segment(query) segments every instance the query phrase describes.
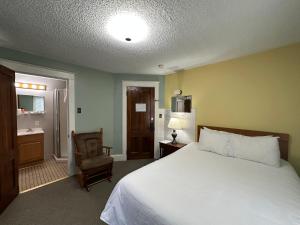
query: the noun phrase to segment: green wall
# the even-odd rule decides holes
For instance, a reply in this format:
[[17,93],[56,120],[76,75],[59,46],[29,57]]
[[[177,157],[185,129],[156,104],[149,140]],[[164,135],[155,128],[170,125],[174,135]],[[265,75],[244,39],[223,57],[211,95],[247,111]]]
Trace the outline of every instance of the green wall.
[[36,65],[59,70],[71,72],[75,74],[75,107],[82,107],[82,114],[76,114],[75,121],[76,130],[77,132],[98,130],[101,126],[104,130],[104,144],[113,146],[113,154],[121,154],[122,150],[122,80],[151,81],[160,81],[160,106],[164,107],[164,76],[150,75],[114,74],[80,66],[65,63],[33,55],[4,48],[0,48],[0,58]]
[[96,130],[103,126],[104,130],[104,140],[106,145],[113,145],[113,115],[114,87],[114,80],[112,74],[96,70],[75,65],[63,63],[53,60],[4,48],[0,48],[0,58],[12,60],[44,67],[65,71],[71,72],[75,74],[75,107],[82,107],[82,114],[75,114],[75,123],[76,131],[91,131]]

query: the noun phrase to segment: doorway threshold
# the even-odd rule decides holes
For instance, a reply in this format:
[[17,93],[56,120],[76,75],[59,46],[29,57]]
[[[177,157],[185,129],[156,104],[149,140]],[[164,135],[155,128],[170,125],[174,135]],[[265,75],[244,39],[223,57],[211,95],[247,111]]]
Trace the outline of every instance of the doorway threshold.
[[65,176],[67,177],[63,177],[53,181],[40,185],[23,191],[18,192],[21,194],[31,191],[32,191],[39,188],[43,187],[56,182],[63,180],[69,177],[70,176]]

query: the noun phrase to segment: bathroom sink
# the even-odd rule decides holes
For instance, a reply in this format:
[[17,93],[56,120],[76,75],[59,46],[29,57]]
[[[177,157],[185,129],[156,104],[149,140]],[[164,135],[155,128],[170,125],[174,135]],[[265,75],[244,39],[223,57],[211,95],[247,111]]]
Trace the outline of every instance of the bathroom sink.
[[20,129],[17,131],[17,135],[19,136],[30,135],[35,134],[44,133],[43,129],[41,128],[29,128],[25,129]]

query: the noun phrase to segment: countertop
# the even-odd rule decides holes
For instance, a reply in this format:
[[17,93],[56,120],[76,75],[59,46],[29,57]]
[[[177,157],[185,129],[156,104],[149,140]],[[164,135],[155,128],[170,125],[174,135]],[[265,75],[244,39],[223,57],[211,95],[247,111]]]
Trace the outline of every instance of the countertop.
[[21,129],[17,130],[17,136],[22,136],[35,134],[39,134],[44,133],[44,130],[41,128],[31,128],[27,129]]

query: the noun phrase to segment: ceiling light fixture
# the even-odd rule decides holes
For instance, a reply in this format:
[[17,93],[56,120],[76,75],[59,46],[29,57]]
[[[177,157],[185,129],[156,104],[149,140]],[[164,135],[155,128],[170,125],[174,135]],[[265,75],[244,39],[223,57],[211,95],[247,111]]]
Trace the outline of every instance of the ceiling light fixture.
[[149,30],[147,25],[145,21],[140,17],[134,14],[126,13],[121,13],[109,19],[109,20],[107,24],[107,30],[110,35],[116,39],[120,41],[126,42],[137,43],[141,41],[146,39]]

